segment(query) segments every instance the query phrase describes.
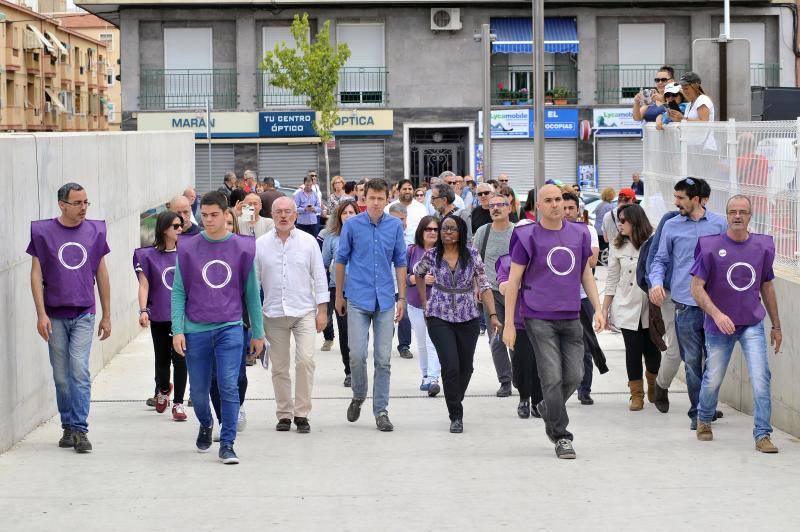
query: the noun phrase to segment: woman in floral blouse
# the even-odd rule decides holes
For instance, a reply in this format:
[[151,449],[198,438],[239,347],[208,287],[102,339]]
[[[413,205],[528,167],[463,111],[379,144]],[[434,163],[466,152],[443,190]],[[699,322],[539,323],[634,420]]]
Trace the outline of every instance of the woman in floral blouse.
[[[477,251],[466,243],[468,234],[466,223],[460,216],[448,215],[441,221],[439,237],[435,247],[427,251],[413,270],[417,278],[416,283],[422,307],[425,311],[428,332],[435,347],[441,364],[441,375],[444,394],[451,422],[450,433],[463,433],[463,401],[473,370],[474,351],[479,334],[479,314],[476,297],[477,291],[489,315],[492,328],[499,334],[501,326],[496,313],[490,285],[486,277],[484,265]],[[429,297],[426,293],[425,277],[430,272],[434,278]]]

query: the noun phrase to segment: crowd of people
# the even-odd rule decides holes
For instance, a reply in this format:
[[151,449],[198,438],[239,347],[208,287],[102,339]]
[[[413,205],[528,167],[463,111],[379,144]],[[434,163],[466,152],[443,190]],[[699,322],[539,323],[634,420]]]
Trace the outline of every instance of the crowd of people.
[[[622,332],[630,393],[629,410],[643,410],[646,399],[664,413],[669,411],[668,389],[683,359],[691,407],[687,414],[699,440],[711,440],[719,389],[735,342],[740,341],[749,365],[755,405],[755,446],[760,452],[778,452],[770,439],[770,379],[763,319],[768,312],[771,323],[770,343],[780,351],[781,332],[772,272],[774,249],[771,237],[747,232],[753,206],[745,195],[730,198],[725,216],[705,210],[711,189],[703,179],[688,177],[674,185],[675,211],[666,214],[654,230],[636,199],[637,174],[632,187],[619,190],[618,205],[605,209],[600,226],[587,224],[579,187],[551,183],[529,192],[521,208],[505,174],[484,183],[446,171],[421,189],[405,178],[390,186],[383,178],[351,182],[333,176],[329,197],[322,195],[315,172],[309,172],[296,192],[284,195],[273,177],[260,181],[248,170],[241,181],[228,172],[221,188],[198,197],[191,189],[174,198],[156,218],[153,242],[133,251],[133,269],[138,281],[139,324],[151,330],[155,364],[155,394],[147,400],[159,414],[171,407],[174,421],[187,421],[186,384],[199,426],[197,451],[208,452],[216,439],[222,463],[238,464],[233,442],[247,424],[244,408],[248,363],[271,367],[278,431],[310,432],[317,337],[323,333],[322,351],[330,351],[338,333],[345,385],[353,391],[345,418],[356,423],[369,391],[368,346],[371,336],[373,357],[372,412],[378,431],[394,430],[389,414],[392,345],[396,333],[400,357],[412,359],[412,330],[416,339],[421,391],[432,398],[443,392],[452,433],[464,432],[465,404],[478,340],[486,333],[499,385],[498,397],[519,393],[516,415],[541,419],[558,458],[576,458],[566,402],[576,391],[581,405],[591,405],[593,366],[602,374],[609,370],[596,334],[611,327]],[[95,318],[95,282],[101,299],[100,340],[110,336],[110,281],[104,258],[109,252],[103,221],[85,219],[90,204],[84,187],[71,182],[58,190],[59,218],[33,222],[28,253],[33,256],[31,278],[39,334],[48,342],[63,433],[58,445],[82,453],[93,449],[87,437],[90,387],[88,364]],[[594,277],[602,240],[610,247],[603,300]],[[610,205],[616,194],[603,190],[602,201]],[[294,348],[295,372],[290,374],[291,344]]]

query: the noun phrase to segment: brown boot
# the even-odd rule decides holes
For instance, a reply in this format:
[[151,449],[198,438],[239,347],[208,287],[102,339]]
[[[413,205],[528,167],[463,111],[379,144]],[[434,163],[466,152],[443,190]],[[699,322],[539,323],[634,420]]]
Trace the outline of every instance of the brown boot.
[[655,387],[656,379],[657,375],[649,372],[650,371],[645,371],[645,374],[647,382],[647,398],[649,403],[655,403]]
[[642,410],[644,405],[644,399],[643,380],[636,380],[634,381],[629,381],[629,386],[631,395],[629,405],[629,410],[634,411]]

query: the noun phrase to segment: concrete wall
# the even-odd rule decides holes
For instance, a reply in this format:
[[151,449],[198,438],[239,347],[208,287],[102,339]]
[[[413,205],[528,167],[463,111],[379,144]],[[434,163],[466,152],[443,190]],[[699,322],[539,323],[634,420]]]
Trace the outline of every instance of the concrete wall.
[[191,133],[78,133],[0,134],[0,178],[6,197],[5,208],[0,209],[0,224],[6,228],[6,245],[0,247],[0,291],[3,295],[4,310],[0,319],[0,336],[3,340],[3,348],[0,352],[0,453],[7,449],[39,424],[57,413],[54,388],[46,344],[36,333],[36,316],[30,289],[30,258],[25,252],[29,242],[31,221],[58,216],[57,189],[66,182],[78,182],[86,188],[90,203],[89,218],[107,220],[110,252],[106,259],[111,279],[112,336],[104,342],[94,341],[91,357],[91,371],[93,376],[138,333],[136,288],[131,265],[131,251],[140,245],[140,213],[163,203],[193,183],[194,143]]

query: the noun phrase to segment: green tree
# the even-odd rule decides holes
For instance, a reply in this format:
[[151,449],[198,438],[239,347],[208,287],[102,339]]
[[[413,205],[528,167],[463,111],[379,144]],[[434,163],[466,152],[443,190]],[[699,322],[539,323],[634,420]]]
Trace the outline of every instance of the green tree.
[[337,104],[336,91],[339,81],[339,72],[344,66],[351,53],[347,44],[338,44],[335,48],[330,41],[330,21],[326,20],[312,43],[309,39],[310,31],[308,14],[304,13],[302,17],[295,15],[291,28],[291,33],[295,41],[295,47],[290,47],[284,42],[277,43],[273,51],[267,51],[260,65],[261,70],[269,74],[271,84],[276,87],[290,90],[296,97],[305,97],[307,106],[316,112],[315,128],[324,145],[327,192],[330,196],[330,169],[327,143],[333,136],[332,132],[337,118]]

